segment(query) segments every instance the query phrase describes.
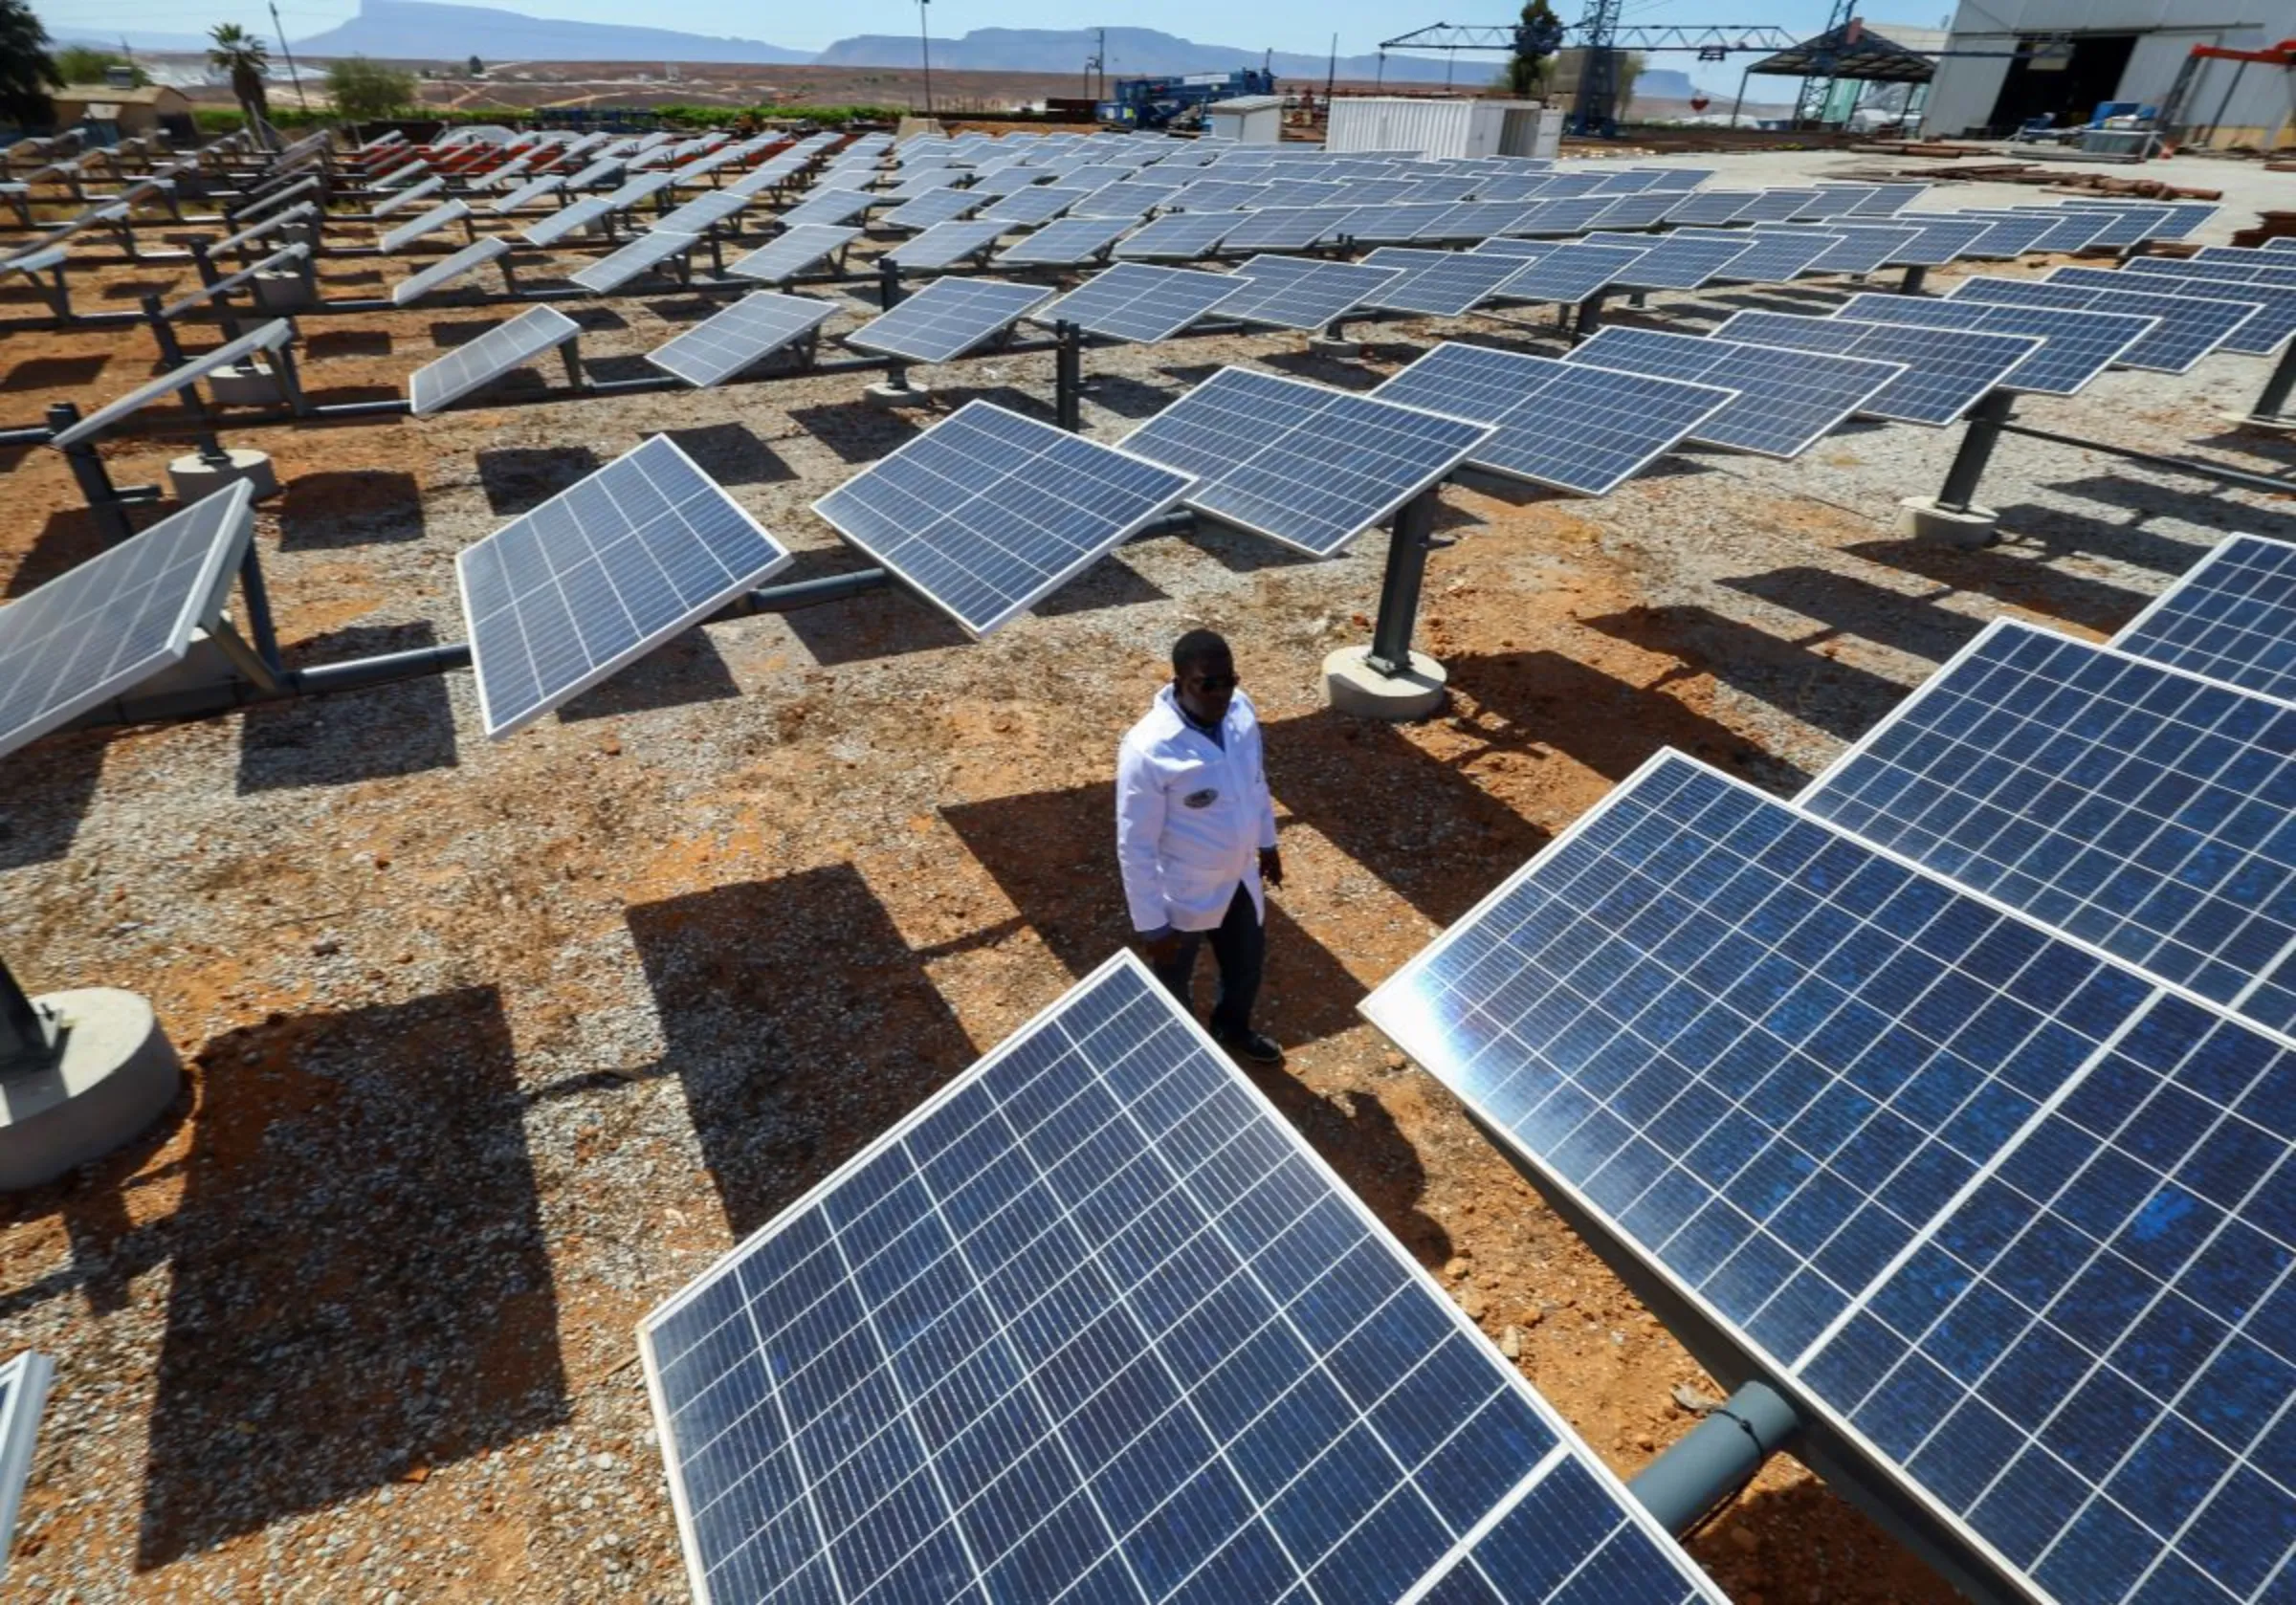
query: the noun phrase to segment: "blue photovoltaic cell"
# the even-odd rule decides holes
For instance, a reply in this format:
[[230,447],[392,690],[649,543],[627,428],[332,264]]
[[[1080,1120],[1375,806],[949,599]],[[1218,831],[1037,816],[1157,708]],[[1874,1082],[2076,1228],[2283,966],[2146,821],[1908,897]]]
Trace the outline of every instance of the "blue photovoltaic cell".
[[1721,1599],[1138,963],[1116,957],[650,1317],[639,1333],[695,1594],[702,1601],[1148,1601],[1208,1605],[1421,1597],[1451,1605]]
[[1862,407],[1868,415],[1933,426],[1952,424],[2042,346],[2036,337],[1852,320],[1843,317],[1819,318],[1751,310],[1735,314],[1714,332],[1714,338],[1903,363],[1908,371],[1867,400]]
[[2111,640],[2119,649],[2296,704],[2296,545],[2253,536],[2230,536]]
[[849,344],[921,363],[949,362],[1004,330],[1052,293],[1047,289],[992,279],[952,276],[936,279],[865,325],[844,337]]
[[2043,344],[2000,381],[2004,388],[2068,395],[2078,391],[2159,324],[2155,318],[2020,306],[1868,292],[1850,297],[1833,316],[1868,322],[1899,322],[1937,328],[1991,331],[2038,337]]
[[987,634],[1071,578],[1177,502],[1193,482],[1192,476],[976,400],[814,504],[815,510],[858,547],[901,577],[977,638]]
[[1998,621],[1822,776],[1799,800],[1803,807],[2109,953],[2284,1034],[2296,1024],[2296,982],[2286,961],[2296,942],[2296,851],[2283,845],[2296,802],[2296,712],[2265,698],[2012,621]]
[[792,557],[667,436],[657,435],[457,555],[456,565],[485,728],[490,737],[502,737],[611,674],[786,565]]
[[0,1368],[0,1577],[6,1576],[6,1558],[12,1546],[19,1502],[31,1470],[41,1414],[55,1369],[53,1360],[35,1352],[23,1352]]
[[1963,280],[1949,293],[1949,299],[2152,317],[2159,320],[2157,328],[2127,350],[2121,360],[2130,366],[2174,372],[2184,372],[2250,321],[2262,308],[2254,301],[2195,297],[2140,290],[2147,280],[2130,276],[2128,289],[2097,288],[2047,280],[2007,279],[1979,275]]
[[1693,438],[1787,458],[1807,449],[1906,372],[1905,365],[1613,325],[1574,348],[1565,361],[1651,376],[1717,385],[1739,392],[1738,398],[1700,427]]

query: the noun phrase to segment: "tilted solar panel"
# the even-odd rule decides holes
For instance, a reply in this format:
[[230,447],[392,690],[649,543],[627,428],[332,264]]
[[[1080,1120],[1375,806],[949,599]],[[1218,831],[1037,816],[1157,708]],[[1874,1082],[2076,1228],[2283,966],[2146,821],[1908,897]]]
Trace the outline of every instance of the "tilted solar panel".
[[850,345],[921,363],[949,362],[1000,333],[1052,294],[1049,289],[991,279],[951,276],[937,279],[844,339]]
[[277,319],[216,346],[103,406],[50,436],[49,444],[58,449],[94,438],[144,407],[208,378],[220,369],[235,365],[259,353],[276,351],[294,341],[296,330],[290,319]]
[[2068,395],[2076,392],[2158,325],[2157,319],[1870,293],[1851,297],[1834,316],[1868,322],[1899,322],[1935,328],[1959,329],[2034,336],[2043,344],[2000,381],[2002,388]]
[[2054,273],[2046,282],[2064,282],[2088,287],[2130,287],[2201,298],[2259,301],[2261,310],[2225,339],[2220,348],[2230,353],[2271,356],[2296,333],[2296,284],[2284,288],[2233,276],[2210,277],[2207,265],[2139,257],[2116,273],[2067,268]]
[[1048,325],[1065,320],[1091,334],[1145,343],[1171,338],[1245,288],[1246,281],[1236,275],[1120,262],[1093,275],[1066,296],[1029,314],[1033,321]]
[[1724,275],[1739,257],[1754,247],[1755,236],[1751,233],[1733,240],[1677,232],[1659,236],[1591,233],[1585,243],[1645,251],[1642,258],[1621,275],[1617,282],[1623,288],[1694,290]]
[[2137,615],[2110,643],[2119,649],[2296,704],[2296,545],[2245,534],[2230,536]]
[[1713,385],[1739,392],[1738,398],[1698,428],[1693,439],[1780,457],[1794,457],[1839,426],[1907,371],[1903,364],[1752,345],[1719,340],[1612,326],[1574,349],[1565,360],[1655,377]]
[[1714,338],[1906,364],[1906,373],[1867,400],[1861,409],[1872,416],[1933,426],[1952,424],[2042,347],[2037,337],[1895,323],[1855,321],[1842,315],[1819,318],[1746,310],[1734,315],[1714,331]]
[[13,751],[179,661],[189,649],[195,630],[214,623],[253,534],[252,488],[243,481],[231,484],[0,606],[0,755]]
[[598,683],[787,565],[791,555],[665,436],[658,434],[456,555],[456,570],[486,733],[501,738]]
[[422,238],[470,215],[470,209],[466,202],[456,199],[440,203],[406,223],[381,235],[378,241],[378,249],[386,254],[393,253]]
[[[1615,283],[1640,257],[1642,253],[1605,246],[1558,244],[1525,261],[1519,271],[1501,284],[1492,299],[1577,305]],[[1494,241],[1492,247],[1521,244],[1529,242]],[[1509,254],[1495,250],[1491,254]]]
[[[1743,249],[1714,276],[1717,282],[1747,283],[1786,283],[1817,268],[1818,263],[1843,242],[1841,236],[1819,231],[1756,231],[1750,239],[1741,233],[1734,239]],[[1719,231],[1682,231],[1700,238],[1725,238]]]
[[872,196],[857,191],[829,190],[817,192],[780,214],[780,220],[784,226],[792,228],[802,225],[839,226],[850,224],[862,217],[873,203]]
[[607,197],[591,197],[569,205],[538,220],[522,231],[522,236],[528,243],[539,246],[550,245],[581,229],[595,226],[612,214],[615,209]]
[[1030,227],[1050,221],[1086,197],[1088,192],[1040,185],[1023,188],[997,199],[982,210],[981,217],[1017,227]]
[[838,309],[828,303],[803,297],[759,292],[738,300],[646,354],[648,362],[698,387],[714,385],[731,378],[783,347],[817,330]]
[[6,1555],[12,1550],[15,1526],[23,1491],[31,1471],[38,1426],[55,1368],[48,1356],[28,1350],[0,1368],[0,1578],[6,1575]]
[[1210,253],[1247,215],[1237,211],[1216,210],[1161,215],[1120,240],[1113,250],[1118,258],[1193,259]]
[[1069,266],[1103,256],[1113,245],[1136,226],[1136,219],[1122,218],[1066,217],[1031,232],[998,253],[994,260],[998,265],[1027,264]]
[[1222,251],[1232,254],[1247,251],[1302,251],[1346,234],[1355,208],[1345,205],[1268,209],[1247,213],[1243,221],[1222,238]]
[[1778,237],[1797,238],[1811,234],[1821,234],[1841,241],[1812,261],[1808,270],[1812,274],[1863,275],[1880,270],[1919,237],[1914,230],[1831,221],[1808,227],[1764,226],[1756,231],[1756,239]]
[[474,390],[549,349],[578,338],[581,326],[552,307],[538,305],[416,370],[408,381],[411,414],[418,417],[433,414]]
[[1715,1592],[1254,1088],[1129,955],[1114,958],[644,1322],[639,1334],[696,1599],[715,1605],[766,1597],[1221,1602],[1333,1599],[1457,1605],[1720,1601]]
[[2160,320],[2157,329],[2125,352],[2121,360],[2130,366],[2172,372],[2186,371],[2253,319],[2262,309],[2259,302],[2224,300],[2115,289],[2096,289],[2054,280],[2004,279],[1979,275],[1961,281],[1949,293],[1948,299],[2152,317]]
[[1238,265],[1235,275],[1249,282],[1218,305],[1222,319],[1305,330],[1322,329],[1401,275],[1398,271],[1360,264],[1259,254]]
[[1538,356],[1446,342],[1377,386],[1373,396],[1492,427],[1494,432],[1467,459],[1470,466],[1594,496],[1606,494],[1677,444],[1732,401],[1734,393],[1718,387],[1578,365]]
[[986,199],[968,190],[942,187],[931,190],[884,213],[875,220],[880,225],[916,231],[964,217],[982,207]]
[[904,269],[925,271],[948,267],[969,256],[983,254],[1001,238],[1007,226],[996,221],[960,220],[936,224],[885,253],[885,257]]
[[477,240],[430,264],[393,286],[390,299],[394,306],[405,306],[486,263],[507,254],[511,248],[507,240],[497,237]]
[[1192,476],[976,400],[818,501],[814,509],[858,548],[889,568],[977,639],[985,636],[1072,578],[1179,501]]
[[1191,508],[1316,556],[1331,556],[1451,472],[1490,436],[1490,429],[1306,383],[1227,366],[1128,435],[1125,449],[1200,478],[1185,499]]
[[766,244],[727,265],[728,276],[752,278],[770,283],[783,283],[815,266],[849,244],[862,232],[858,228],[803,224],[792,227]]
[[617,290],[643,275],[685,255],[702,242],[699,235],[656,231],[638,235],[615,251],[570,275],[570,281],[593,292],[606,293]]

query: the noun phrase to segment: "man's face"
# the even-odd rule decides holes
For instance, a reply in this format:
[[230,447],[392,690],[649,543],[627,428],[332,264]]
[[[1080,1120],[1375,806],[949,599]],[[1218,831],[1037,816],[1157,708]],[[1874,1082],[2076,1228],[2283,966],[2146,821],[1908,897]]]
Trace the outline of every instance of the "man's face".
[[1214,726],[1224,718],[1238,682],[1234,666],[1229,656],[1223,654],[1191,661],[1181,666],[1175,679],[1176,696],[1189,715],[1201,723]]

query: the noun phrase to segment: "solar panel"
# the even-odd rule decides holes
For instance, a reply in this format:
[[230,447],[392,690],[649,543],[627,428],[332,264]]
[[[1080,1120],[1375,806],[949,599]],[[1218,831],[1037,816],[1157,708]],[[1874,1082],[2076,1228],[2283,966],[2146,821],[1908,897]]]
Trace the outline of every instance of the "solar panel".
[[1002,236],[1007,226],[994,221],[959,220],[935,225],[886,253],[883,258],[910,271],[929,271],[947,268],[970,256],[984,254]]
[[1418,237],[1420,231],[1434,223],[1451,209],[1446,205],[1429,203],[1390,203],[1357,207],[1346,222],[1345,236],[1359,244],[1405,244]]
[[905,168],[902,182],[878,195],[878,202],[905,202],[918,198],[937,189],[955,186],[964,175],[958,169],[946,167],[935,167],[914,172]]
[[1605,229],[1648,229],[1657,226],[1679,204],[1680,196],[1675,191],[1623,195],[1613,200],[1594,221],[1594,226]]
[[667,172],[644,173],[628,181],[605,197],[614,209],[623,210],[633,209],[646,200],[670,188],[673,183],[673,175]]
[[1847,215],[1865,217],[1890,217],[1899,214],[1903,209],[1927,192],[1930,187],[1926,183],[1909,182],[1905,183],[1883,183],[1862,187],[1867,190],[1851,207]]
[[1039,185],[1019,189],[997,200],[982,212],[983,218],[1017,227],[1027,227],[1046,223],[1059,216],[1086,196],[1086,192],[1056,187]]
[[144,681],[186,656],[196,630],[214,623],[253,534],[252,487],[236,481],[0,607],[0,756],[12,751]]
[[1015,165],[990,171],[983,169],[971,187],[976,194],[991,198],[1002,198],[1045,186],[1050,176],[1045,169]]
[[592,197],[569,205],[533,223],[522,231],[522,236],[528,243],[539,246],[550,245],[580,229],[596,226],[616,209],[607,197]]
[[2148,274],[2169,273],[2249,282],[2282,290],[2296,290],[2296,263],[2289,263],[2284,255],[2243,249],[2211,247],[2190,259],[2144,255],[2131,258],[2122,264],[2123,270]]
[[1245,213],[1228,211],[1181,212],[1159,217],[1124,238],[1114,247],[1114,254],[1120,258],[1191,259],[1210,253],[1244,219]]
[[654,231],[636,236],[619,249],[569,275],[570,281],[595,293],[614,292],[648,272],[687,253],[701,242],[698,235]]
[[1841,243],[1840,236],[1810,231],[1780,231],[1733,236],[1711,235],[1689,230],[1699,237],[1730,238],[1743,249],[1741,253],[1732,258],[1716,277],[1717,281],[1768,284],[1786,284],[1805,273]]
[[2296,703],[2296,545],[2249,535],[2230,536],[2112,638],[2111,646],[2134,655],[2167,664],[2287,702]]
[[1733,392],[1713,386],[1583,366],[1526,354],[1445,342],[1384,382],[1373,393],[1376,397],[1486,425],[1495,431],[1468,459],[1470,466],[1590,495],[1603,495],[1669,450],[1733,400]]
[[394,285],[391,294],[391,304],[402,307],[411,304],[422,297],[486,263],[507,254],[511,248],[507,240],[497,236],[477,240],[434,262]]
[[813,332],[838,309],[828,303],[802,297],[761,292],[743,297],[646,354],[649,362],[697,387],[709,387],[731,378],[790,342]]
[[1224,252],[1267,251],[1303,251],[1344,235],[1355,209],[1345,205],[1264,209],[1246,214],[1243,221],[1222,238]]
[[1895,258],[1897,253],[1910,246],[1919,236],[1915,230],[1829,222],[1811,228],[1764,227],[1755,233],[1756,240],[1777,237],[1796,238],[1815,234],[1832,237],[1840,241],[1812,262],[1808,271],[1814,274],[1862,275],[1875,272]]
[[[1577,305],[1611,285],[1641,257],[1642,252],[1604,246],[1569,244],[1553,246],[1529,260],[1515,256],[1523,265],[1498,287],[1494,299]],[[1518,245],[1527,242],[1494,241],[1493,246]],[[1488,254],[1512,255],[1509,252],[1493,251]]]
[[1809,353],[1684,335],[1612,326],[1574,349],[1565,361],[1651,376],[1714,385],[1740,392],[1739,398],[1700,427],[1692,439],[1788,459],[1799,454],[1854,413],[1906,371],[1903,364]]
[[150,381],[53,434],[48,443],[60,449],[99,435],[114,425],[146,406],[261,352],[276,351],[294,341],[295,327],[287,319],[275,319],[220,345]]
[[456,566],[485,731],[499,739],[598,683],[787,565],[791,555],[666,436],[656,435],[455,556]]
[[2103,209],[2066,208],[2062,209],[2096,209],[2108,220],[2103,230],[2092,238],[2092,245],[2110,248],[2125,248],[2138,244],[2150,237],[2153,229],[2171,225],[2174,213],[2166,207],[2130,207]]
[[426,210],[416,217],[381,236],[377,248],[385,253],[394,253],[425,236],[471,215],[467,204],[458,199],[444,202]]
[[712,226],[732,219],[749,204],[749,196],[728,188],[716,190],[688,201],[657,218],[651,226],[654,231],[705,233]]
[[1398,177],[1368,177],[1348,180],[1336,203],[1352,207],[1381,206],[1394,203],[1412,188],[1414,181]]
[[860,235],[860,229],[821,225],[796,225],[765,245],[727,265],[728,275],[749,278],[780,284],[809,270]]
[[1268,186],[1262,183],[1203,179],[1169,192],[1164,204],[1180,211],[1220,211],[1240,209],[1261,204],[1269,195]]
[[1444,209],[1413,236],[1415,240],[1432,242],[1479,241],[1500,232],[1523,214],[1526,209],[1521,203],[1496,203],[1464,202]]
[[549,306],[533,307],[419,369],[408,381],[411,413],[418,417],[433,414],[474,390],[549,349],[578,337],[580,325]]
[[1195,510],[1316,556],[1334,556],[1364,530],[1386,519],[1414,495],[1443,479],[1490,436],[1490,429],[1294,380],[1227,366],[1132,432],[1125,449],[1201,478],[1185,500]]
[[[2220,209],[2213,203],[2192,202],[2139,203],[2115,200],[2068,197],[2063,204],[2069,209],[2111,210],[2141,218],[2141,231],[2135,237],[2142,240],[2179,240],[2215,216]],[[2110,243],[2127,244],[2135,242],[2129,239],[2114,239]],[[2209,249],[2236,249],[2228,246]]]
[[1063,584],[1177,503],[1192,478],[1127,453],[976,400],[817,502],[814,509],[857,547],[887,567],[977,639],[990,633]]
[[1032,320],[1049,326],[1064,319],[1089,334],[1145,343],[1171,338],[1245,288],[1247,282],[1236,275],[1120,262],[1093,275],[1067,295],[1029,315]]
[[1298,178],[1287,177],[1265,186],[1265,193],[1251,203],[1247,209],[1257,211],[1271,209],[1332,206],[1339,204],[1346,187],[1343,184]]
[[2064,395],[2073,394],[2158,325],[2155,319],[1893,295],[1863,294],[1851,297],[1836,315],[1867,322],[1895,322],[1937,328],[1975,330],[2039,337],[2043,344],[2001,379],[2002,388]]
[[1522,263],[1513,257],[1486,253],[1382,248],[1366,255],[1364,265],[1400,270],[1402,277],[1371,296],[1369,305],[1428,316],[1458,317],[1498,293],[1501,286],[1522,271]]
[[1945,266],[1969,253],[1971,246],[1992,227],[1989,223],[1910,212],[1895,220],[1917,231],[1916,239],[1893,252],[1888,263],[1900,266]]
[[2285,253],[2296,252],[2296,236],[2279,236],[2263,241],[2261,249],[2266,252],[2277,253]]
[[565,177],[545,175],[526,182],[490,204],[488,209],[491,214],[497,216],[506,215],[544,197],[563,190],[566,185]]
[[23,1491],[30,1475],[38,1426],[55,1365],[46,1356],[28,1350],[0,1369],[0,1578],[5,1576]]
[[833,190],[826,192],[816,191],[806,200],[780,214],[780,221],[786,227],[794,228],[801,225],[840,226],[850,224],[863,216],[874,202],[870,195],[857,191]]
[[1104,255],[1112,246],[1136,225],[1130,218],[1068,217],[1049,225],[1003,249],[994,259],[999,264],[1032,264],[1069,266]]
[[578,191],[598,187],[617,178],[625,165],[619,158],[599,158],[569,177],[567,184],[569,190]]
[[1758,198],[1758,192],[1739,190],[1707,190],[1693,193],[1680,200],[1666,215],[1666,221],[1679,225],[1714,225],[1732,222]]
[[2031,250],[2040,253],[2063,253],[2079,251],[2094,243],[2109,225],[2110,219],[2106,213],[2061,211],[2055,215],[2047,231],[2034,241]]
[[370,216],[377,220],[390,215],[420,200],[440,192],[444,187],[444,178],[430,177],[405,188],[395,190],[376,201],[370,209]]
[[1870,416],[1940,427],[1955,421],[2042,346],[2035,337],[1895,323],[1857,321],[1839,315],[1823,319],[1757,311],[1738,312],[1714,331],[1714,338],[1903,363],[1907,372],[1868,399],[1860,409]]
[[1998,620],[1805,790],[1797,802],[1809,811],[2108,953],[2133,968],[2230,1009],[2285,1037],[2296,1020],[2296,976],[2286,959],[2296,936],[2296,865],[2271,846],[2289,817],[2273,800],[2296,794],[2296,711],[2218,683],[2011,620]]
[[938,278],[870,322],[844,337],[848,344],[923,363],[952,361],[1004,330],[1053,293],[1040,287],[975,277]]
[[886,212],[876,220],[881,225],[911,231],[922,231],[938,224],[962,218],[984,205],[984,198],[965,190],[947,188],[936,188]]
[[645,1321],[639,1335],[695,1598],[713,1605],[761,1598],[1253,1601],[1293,1599],[1689,1602],[1721,1597],[1306,1144],[1128,954],[1111,960]]
[[1820,191],[1815,188],[1775,187],[1759,190],[1731,220],[1739,223],[1755,223],[1785,220],[1809,214],[1810,209],[1820,197]]
[[1223,319],[1303,330],[1323,329],[1401,275],[1396,270],[1335,261],[1259,255],[1241,263],[1235,276],[1247,282],[1218,305]]
[[1623,288],[1651,290],[1694,290],[1712,280],[1754,245],[1755,236],[1749,234],[1740,239],[1719,239],[1683,234],[1670,234],[1655,237],[1595,233],[1587,236],[1587,243],[1645,251],[1642,258],[1623,272],[1616,282]]
[[[2067,282],[2094,288],[2139,281],[2145,289],[2162,288],[2173,294],[2209,298],[2228,298],[2262,303],[2259,312],[2225,340],[2221,348],[2230,353],[2271,356],[2296,332],[2296,275],[2290,275],[2291,288],[2281,288],[2230,276],[2241,270],[2229,270],[2223,278],[2208,275],[2205,264],[2171,263],[2159,258],[2136,258],[2116,274],[2098,273],[2094,270],[2060,269]],[[2047,281],[2058,282],[2058,274]]]
[[2263,1598],[2286,1546],[2289,1495],[2267,1482],[2292,1381],[2281,1217],[2288,1158],[2287,1056],[2248,1031],[1690,760],[1664,753],[1368,1000],[1363,1010],[1597,1226],[1749,1345],[1789,1390],[1815,1400],[2014,1594],[2069,1601]]
[[2186,371],[2257,314],[2259,304],[2118,290],[2101,290],[2049,280],[2002,279],[1979,275],[1962,281],[1949,293],[1949,299],[2152,317],[2160,319],[2158,329],[2125,351],[2121,360],[2129,366],[2173,372]]
[[1112,185],[1095,190],[1071,206],[1068,215],[1071,219],[1093,218],[1116,218],[1137,223],[1157,202],[1160,192],[1143,189],[1139,187]]

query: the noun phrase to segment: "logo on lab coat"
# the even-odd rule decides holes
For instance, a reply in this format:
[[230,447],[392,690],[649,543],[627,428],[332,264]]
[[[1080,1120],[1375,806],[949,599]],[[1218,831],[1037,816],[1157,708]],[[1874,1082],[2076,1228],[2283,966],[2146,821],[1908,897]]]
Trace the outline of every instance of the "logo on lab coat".
[[1218,800],[1219,794],[1217,789],[1207,787],[1189,794],[1182,799],[1183,805],[1191,809],[1203,809],[1209,806]]

